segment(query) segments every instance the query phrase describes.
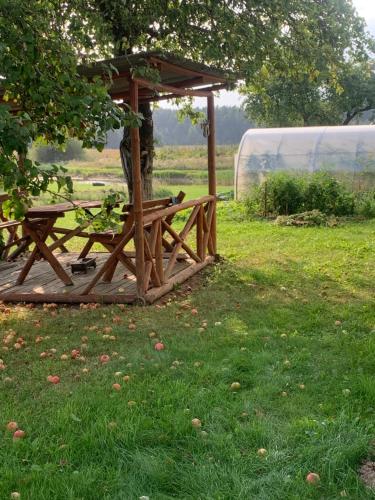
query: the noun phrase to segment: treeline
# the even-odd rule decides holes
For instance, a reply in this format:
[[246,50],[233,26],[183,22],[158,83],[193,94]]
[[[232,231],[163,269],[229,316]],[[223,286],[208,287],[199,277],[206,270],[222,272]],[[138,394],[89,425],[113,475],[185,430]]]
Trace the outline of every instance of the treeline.
[[[158,108],[153,112],[154,126],[154,133],[157,145],[201,145],[206,143],[206,139],[203,135],[200,125],[193,125],[188,118],[181,122],[178,120],[176,110],[162,108]],[[248,129],[254,126],[245,116],[243,112],[239,107],[231,106],[216,107],[216,142],[223,145],[239,143],[244,132]],[[123,133],[119,130],[108,134],[107,148],[113,149],[118,147]],[[205,112],[204,108],[198,110]]]

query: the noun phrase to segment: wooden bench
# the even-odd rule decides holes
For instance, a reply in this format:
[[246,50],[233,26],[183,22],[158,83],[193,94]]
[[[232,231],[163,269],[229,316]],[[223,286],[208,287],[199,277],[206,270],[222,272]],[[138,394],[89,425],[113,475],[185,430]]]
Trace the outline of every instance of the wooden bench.
[[[84,293],[89,293],[102,276],[104,282],[111,282],[117,266],[119,262],[134,275],[136,275],[136,268],[133,262],[134,252],[124,252],[124,248],[134,236],[135,230],[134,221],[133,204],[125,204],[122,210],[123,214],[122,219],[124,222],[121,232],[117,233],[111,231],[100,233],[91,233],[88,240],[78,259],[84,259],[89,253],[94,243],[99,243],[108,251],[110,255],[114,253],[114,258],[110,258],[97,274],[89,285],[85,289]],[[181,191],[178,196],[146,201],[143,202],[143,215],[145,216],[164,208],[182,203],[186,193]],[[144,227],[146,238],[146,248],[150,254],[150,250],[151,238],[152,224],[145,224]],[[173,252],[173,247],[164,237],[164,232],[160,233],[161,244],[166,252]],[[170,225],[175,215],[173,214],[167,218]],[[151,272],[151,269],[146,269],[146,272]],[[160,259],[164,258],[161,253]],[[149,267],[147,263],[145,268]]]

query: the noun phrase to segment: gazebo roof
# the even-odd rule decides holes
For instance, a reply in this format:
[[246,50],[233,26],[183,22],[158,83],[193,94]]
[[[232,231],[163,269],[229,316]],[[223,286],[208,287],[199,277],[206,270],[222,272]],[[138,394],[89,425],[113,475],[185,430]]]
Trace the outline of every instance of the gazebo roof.
[[[235,79],[234,75],[229,75],[226,71],[180,57],[170,53],[155,51],[126,55],[101,61],[89,66],[81,66],[79,70],[81,74],[89,78],[99,75],[106,75],[110,66],[116,68],[117,72],[113,73],[111,86],[109,92],[113,99],[128,100],[129,96],[129,81],[131,77],[138,82],[139,90],[139,101],[152,101],[190,95],[206,97],[210,92],[230,87]],[[137,69],[142,66],[157,69],[160,77],[157,81],[152,81],[146,76],[141,76]]]

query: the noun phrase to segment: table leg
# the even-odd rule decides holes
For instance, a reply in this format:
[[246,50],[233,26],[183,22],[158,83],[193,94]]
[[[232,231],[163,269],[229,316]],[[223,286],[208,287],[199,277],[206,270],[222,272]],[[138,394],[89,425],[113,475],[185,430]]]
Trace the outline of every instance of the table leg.
[[21,271],[16,283],[18,285],[22,284],[26,278],[39,252],[47,260],[58,277],[62,280],[65,285],[73,285],[73,282],[48,247],[45,242],[57,218],[49,219],[42,233],[41,238],[34,229],[25,222],[24,225],[25,232],[29,235],[35,244],[33,251],[25,265]]

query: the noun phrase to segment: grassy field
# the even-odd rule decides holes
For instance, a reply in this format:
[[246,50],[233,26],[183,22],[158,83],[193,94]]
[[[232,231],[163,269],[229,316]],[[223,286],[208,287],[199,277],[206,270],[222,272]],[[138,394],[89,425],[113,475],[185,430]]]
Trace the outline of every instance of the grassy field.
[[[173,185],[186,184],[201,184],[207,182],[207,148],[203,146],[165,146],[155,148],[154,175],[156,180]],[[86,179],[95,178],[123,178],[120,159],[119,150],[105,150],[101,153],[93,150],[86,150],[84,159],[80,161],[76,160],[69,161],[65,165],[69,174],[75,177]],[[217,148],[217,176],[218,184],[225,186],[233,186],[233,175],[234,155],[237,150],[237,146],[219,146]]]
[[[346,223],[336,228],[286,229],[266,222],[245,222],[233,204],[220,207],[219,248],[225,260],[196,281],[192,294],[184,287],[176,290],[166,303],[142,308],[110,306],[91,310],[61,308],[56,311],[18,307],[2,307],[0,328],[4,336],[12,329],[16,334],[0,355],[6,367],[0,374],[1,437],[0,442],[0,499],[7,499],[14,490],[27,500],[136,499],[147,495],[151,500],[184,499],[307,499],[373,499],[375,494],[363,486],[357,474],[362,460],[373,457],[375,383],[375,342],[374,263],[375,221]],[[13,419],[26,434],[24,438],[14,441],[5,424]],[[304,479],[309,471],[319,473],[321,480],[317,486],[308,485]],[[165,344],[165,351],[155,351],[151,332]],[[58,375],[61,380],[56,386],[46,381],[47,375]],[[27,344],[18,350],[12,346],[20,335]],[[71,350],[80,349],[82,359],[71,359]],[[98,361],[103,353],[111,357],[105,365]],[[230,391],[232,382],[240,382],[239,390]],[[194,418],[200,419],[202,427],[191,426]],[[261,447],[267,450],[263,457],[256,453]],[[111,386],[116,382],[121,385],[119,392]],[[41,360],[41,351],[49,354]],[[68,360],[59,359],[66,352]]]

